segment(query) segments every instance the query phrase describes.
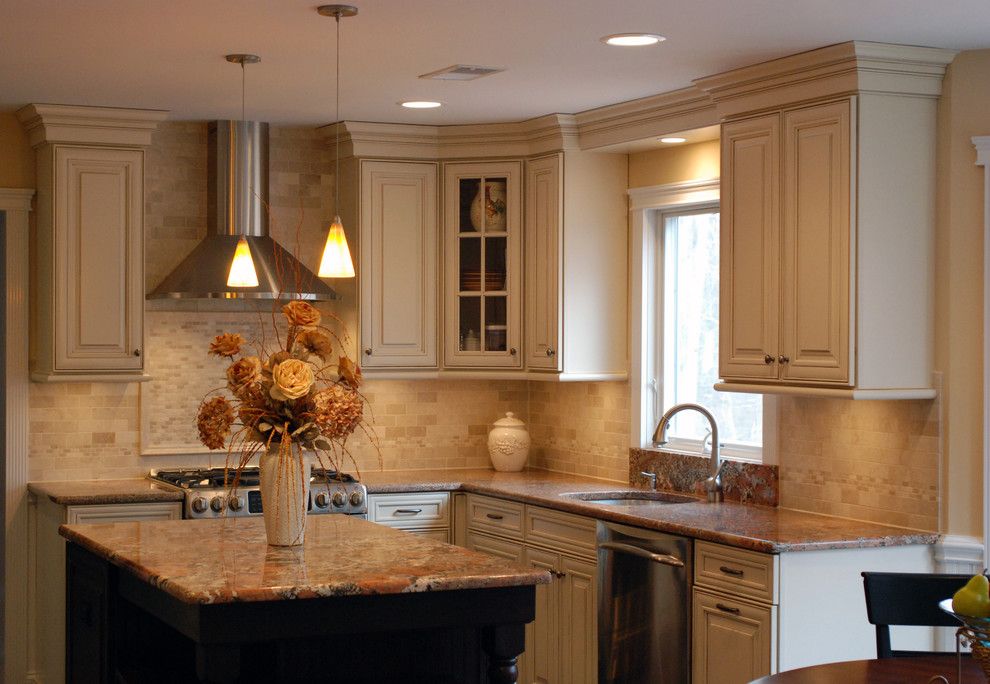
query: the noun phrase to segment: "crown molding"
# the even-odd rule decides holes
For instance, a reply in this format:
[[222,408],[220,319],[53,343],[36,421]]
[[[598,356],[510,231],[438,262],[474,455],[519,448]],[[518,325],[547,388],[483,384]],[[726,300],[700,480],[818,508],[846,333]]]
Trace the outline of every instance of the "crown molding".
[[950,50],[857,41],[850,41],[697,79],[693,83],[709,95],[714,103],[720,119],[805,101],[863,93],[935,98],[941,94],[941,83],[947,66],[958,53]]
[[636,100],[619,103],[581,112],[574,117],[578,127],[581,149],[591,149],[626,143],[675,132],[715,125],[719,123],[715,106],[709,95],[699,88],[693,86]]
[[566,114],[551,114],[521,122],[443,126],[344,121],[318,128],[331,146],[336,146],[336,135],[340,134],[341,156],[374,157],[381,156],[420,159],[448,159],[501,156],[528,156],[569,149],[578,149],[578,131],[574,116]]
[[32,199],[35,193],[34,189],[14,188],[0,188],[0,210],[13,211],[30,211]]
[[27,133],[30,144],[34,147],[47,143],[65,143],[133,146],[147,146],[151,144],[151,136],[159,123],[167,118],[168,111],[50,104],[30,104],[17,111],[17,116]]

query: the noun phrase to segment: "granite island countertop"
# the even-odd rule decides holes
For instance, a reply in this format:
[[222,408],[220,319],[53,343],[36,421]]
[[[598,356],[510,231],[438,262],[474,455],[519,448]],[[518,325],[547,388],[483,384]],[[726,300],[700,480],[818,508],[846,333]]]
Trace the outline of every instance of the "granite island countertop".
[[[729,502],[710,504],[699,498],[697,502],[658,506],[602,505],[565,497],[567,493],[620,491],[634,488],[627,484],[550,471],[528,470],[518,473],[505,473],[487,469],[459,469],[452,470],[366,471],[360,474],[370,493],[462,491],[492,496],[620,523],[677,534],[766,553],[921,544],[933,544],[940,538],[937,533],[878,524],[787,509]],[[75,482],[31,483],[31,491],[44,493],[57,503],[114,503],[109,496],[101,496],[97,480],[92,500],[80,495],[91,483]],[[125,483],[132,482],[136,492],[148,490],[148,480],[115,480],[120,496],[118,503],[135,501],[126,490]]]
[[395,530],[346,515],[309,516],[304,544],[298,547],[272,547],[267,544],[264,523],[260,516],[207,520],[179,520],[60,526],[60,535],[184,602],[203,604],[342,596],[392,594],[521,586],[550,583],[550,573],[484,554]]

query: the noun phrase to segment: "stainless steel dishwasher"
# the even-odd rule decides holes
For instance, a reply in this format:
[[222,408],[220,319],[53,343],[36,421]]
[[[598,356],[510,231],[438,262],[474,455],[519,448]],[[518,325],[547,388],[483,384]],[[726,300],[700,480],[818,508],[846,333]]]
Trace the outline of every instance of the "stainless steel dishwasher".
[[686,684],[690,681],[690,590],[693,550],[692,539],[601,521],[597,525],[598,552],[599,684],[627,683]]

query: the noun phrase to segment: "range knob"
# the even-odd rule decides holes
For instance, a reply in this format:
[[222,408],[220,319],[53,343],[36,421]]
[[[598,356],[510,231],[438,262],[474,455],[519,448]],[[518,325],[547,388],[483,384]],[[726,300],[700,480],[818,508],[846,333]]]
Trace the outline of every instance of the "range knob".
[[220,496],[216,496],[211,499],[210,504],[210,508],[215,512],[219,513],[224,509],[225,503]]
[[205,512],[207,508],[207,502],[205,498],[200,496],[195,498],[191,503],[191,508],[194,513],[201,514]]
[[350,501],[351,505],[356,507],[361,505],[364,500],[364,494],[359,490],[353,492],[350,497]]
[[315,503],[318,508],[327,508],[330,503],[330,498],[327,492],[321,492],[316,495],[315,499]]
[[231,496],[228,504],[230,509],[235,512],[241,510],[243,506],[242,498],[235,496]]
[[345,494],[342,490],[338,490],[333,493],[332,502],[335,507],[343,507],[346,503],[346,499]]

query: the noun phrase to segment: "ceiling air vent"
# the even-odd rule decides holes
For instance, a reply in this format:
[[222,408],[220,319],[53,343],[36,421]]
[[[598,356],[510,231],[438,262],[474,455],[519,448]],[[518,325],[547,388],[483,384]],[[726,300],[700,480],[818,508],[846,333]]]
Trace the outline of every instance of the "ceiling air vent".
[[504,71],[504,69],[499,68],[470,65],[454,65],[432,72],[418,76],[422,79],[445,80],[462,81],[473,80],[499,72]]

